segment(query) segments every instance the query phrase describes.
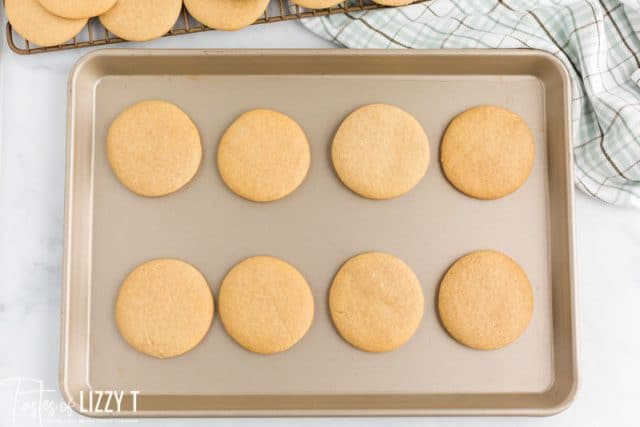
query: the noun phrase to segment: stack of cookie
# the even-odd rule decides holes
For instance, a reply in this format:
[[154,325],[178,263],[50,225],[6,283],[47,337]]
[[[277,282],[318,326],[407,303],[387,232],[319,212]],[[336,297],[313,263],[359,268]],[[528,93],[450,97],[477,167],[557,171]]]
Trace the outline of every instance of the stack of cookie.
[[[143,353],[162,358],[180,355],[196,346],[205,336],[214,318],[214,297],[204,276],[192,265],[176,259],[155,259],[138,266],[124,279],[116,303],[116,324],[127,342]],[[340,267],[329,287],[328,306],[337,332],[354,347],[369,352],[391,352],[409,341],[421,324],[426,304],[419,278],[405,261],[384,252],[364,252],[351,257]],[[444,273],[436,303],[443,326],[459,342],[474,349],[495,350],[512,343],[526,330],[533,312],[533,290],[524,270],[504,253],[481,249],[461,257]],[[390,200],[411,191],[424,177],[429,167],[430,151],[428,138],[420,122],[404,109],[388,104],[369,104],[354,110],[342,122],[331,141],[331,159],[337,176],[353,193],[372,200]],[[300,341],[312,325],[315,301],[305,277],[293,266],[275,256],[251,256],[232,267],[221,283],[218,299],[219,314],[225,330],[243,347],[256,353],[269,354],[285,351]],[[203,160],[199,129],[182,109],[165,101],[151,100],[132,105],[114,118],[107,135],[107,158],[116,177],[129,190],[144,197],[161,197],[182,189],[194,178]],[[452,120],[442,138],[440,157],[443,172],[456,189],[474,198],[491,200],[507,196],[524,184],[534,164],[535,146],[530,128],[517,114],[496,106],[479,106],[465,111]],[[274,110],[258,109],[242,113],[229,125],[218,143],[216,164],[222,180],[232,192],[245,199],[263,204],[280,200],[297,190],[308,174],[311,162],[309,143],[303,128],[292,118]]]
[[182,0],[8,0],[4,0],[8,18],[16,32],[30,42],[43,47],[60,45],[77,36],[87,24],[89,18],[98,16],[102,24],[115,35],[126,40],[145,41],[160,37],[168,32],[174,26],[182,8]]
[[[89,18],[97,16],[104,27],[116,36],[128,41],[146,41],[161,37],[173,28],[181,12],[183,5],[182,0],[6,0],[5,4],[8,18],[16,32],[30,42],[43,47],[60,45],[70,40],[80,33],[87,24]],[[193,17],[208,27],[221,30],[236,30],[250,25],[263,15],[270,0],[185,0],[184,5]]]
[[[57,46],[65,43],[77,36],[87,24],[89,18],[98,17],[103,26],[114,35],[122,39],[132,41],[146,41],[161,37],[166,34],[174,27],[183,7],[183,0],[4,0],[8,18],[16,32],[31,43],[43,47]],[[265,13],[270,0],[184,0],[184,6],[193,17],[207,27],[219,30],[237,30],[252,24]],[[330,0],[293,0],[298,5],[313,9],[333,7],[342,1]],[[409,4],[412,0],[375,0],[379,5],[396,6]]]

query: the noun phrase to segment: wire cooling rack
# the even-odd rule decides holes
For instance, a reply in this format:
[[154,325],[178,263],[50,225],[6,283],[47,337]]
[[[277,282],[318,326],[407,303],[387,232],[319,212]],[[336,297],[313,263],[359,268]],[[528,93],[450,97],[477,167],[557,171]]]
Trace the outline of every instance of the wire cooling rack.
[[[10,23],[7,24],[6,31],[7,42],[13,52],[23,55],[35,54],[120,43],[126,41],[109,32],[100,22],[97,18],[91,18],[85,28],[73,39],[63,44],[50,47],[41,47],[33,44],[23,38],[13,30]],[[370,0],[349,0],[330,8],[310,10],[293,4],[289,4],[289,0],[272,0],[264,15],[253,24],[260,24],[278,22],[327,15],[377,9],[386,7],[374,3]],[[188,34],[213,30],[197,21],[183,7],[180,15],[173,29],[168,32],[164,37]]]

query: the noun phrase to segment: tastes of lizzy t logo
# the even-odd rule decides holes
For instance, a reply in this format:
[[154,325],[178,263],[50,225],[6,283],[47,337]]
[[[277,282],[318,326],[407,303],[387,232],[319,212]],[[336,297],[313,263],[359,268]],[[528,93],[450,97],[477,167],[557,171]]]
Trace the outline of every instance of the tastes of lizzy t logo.
[[131,412],[137,412],[137,401],[140,391],[133,390],[126,392],[122,390],[118,391],[114,390],[91,390],[89,391],[81,390],[79,400],[79,412],[84,413],[100,414],[119,413],[124,410],[123,405],[126,397],[130,397],[131,403],[130,408]]

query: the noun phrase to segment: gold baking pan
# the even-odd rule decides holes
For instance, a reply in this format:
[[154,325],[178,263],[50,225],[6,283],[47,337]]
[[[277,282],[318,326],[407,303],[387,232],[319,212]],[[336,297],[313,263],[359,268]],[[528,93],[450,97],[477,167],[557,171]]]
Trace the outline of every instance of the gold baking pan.
[[[577,385],[573,236],[573,191],[571,162],[569,77],[560,62],[549,54],[527,50],[445,50],[437,51],[317,50],[224,51],[204,50],[102,50],[81,58],[69,78],[65,237],[60,376],[62,393],[74,409],[91,416],[222,416],[549,415],[562,410],[572,401]],[[125,275],[140,263],[160,256],[187,260],[203,272],[216,295],[223,276],[239,260],[258,253],[282,257],[301,271],[312,287],[317,311],[309,333],[289,351],[267,357],[243,350],[225,332],[218,318],[202,343],[184,356],[160,361],[131,349],[118,334],[114,317],[115,296]],[[349,346],[334,330],[327,307],[327,290],[338,267],[352,255],[369,250],[387,251],[406,261],[420,278],[426,300],[425,316],[414,338],[396,352],[368,354]],[[435,303],[439,281],[450,264],[465,253],[483,248],[501,250],[523,265],[534,287],[535,308],[529,328],[514,344],[497,351],[475,351],[453,341],[439,323]],[[430,139],[432,158],[426,177],[409,193],[391,201],[371,201],[356,195],[343,186],[332,170],[329,149],[333,133],[346,114],[362,104],[382,102],[399,105],[420,120]],[[204,160],[195,179],[180,192],[154,200],[136,196],[117,182],[106,160],[105,136],[110,123],[124,107],[144,99],[165,99],[178,105],[194,119],[203,139]],[[477,104],[495,104],[512,109],[526,120],[535,134],[537,156],[531,176],[519,191],[496,201],[478,201],[456,191],[443,176],[438,161],[439,141],[448,122],[458,113]],[[273,108],[294,117],[306,131],[311,144],[312,164],[307,178],[296,192],[281,201],[263,204],[249,202],[228,191],[214,166],[217,141],[230,122],[243,111],[260,107]],[[107,412],[88,406],[88,396],[97,391],[125,391],[120,411]],[[132,391],[138,391],[134,413]]]

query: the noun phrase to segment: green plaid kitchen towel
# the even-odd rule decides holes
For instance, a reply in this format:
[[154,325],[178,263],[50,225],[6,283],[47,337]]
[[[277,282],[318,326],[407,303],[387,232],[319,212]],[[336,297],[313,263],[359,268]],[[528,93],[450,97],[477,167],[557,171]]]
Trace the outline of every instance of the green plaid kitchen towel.
[[640,207],[640,0],[433,0],[401,8],[356,12],[302,20],[303,25],[315,33],[344,47],[355,48],[533,48],[550,52],[563,61],[571,75],[573,96],[572,102],[575,166],[577,186],[592,196],[607,203]]

